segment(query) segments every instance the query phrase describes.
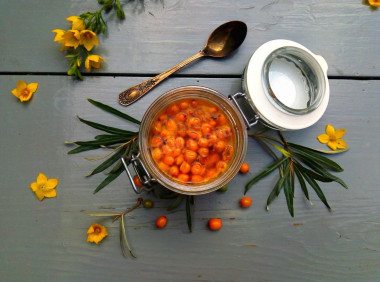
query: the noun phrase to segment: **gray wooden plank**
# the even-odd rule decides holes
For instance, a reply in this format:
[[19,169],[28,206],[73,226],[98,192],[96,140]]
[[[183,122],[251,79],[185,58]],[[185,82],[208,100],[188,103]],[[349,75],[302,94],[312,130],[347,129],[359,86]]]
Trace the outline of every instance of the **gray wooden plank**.
[[[243,185],[254,175],[271,162],[270,158],[254,140],[249,140],[249,148],[246,160],[251,167],[250,175],[236,175],[225,194],[215,193],[197,197],[194,218],[194,233],[187,232],[184,202],[178,209],[171,212],[165,210],[171,201],[154,199],[155,207],[151,210],[138,209],[127,216],[127,234],[138,259],[123,259],[119,247],[117,225],[108,220],[89,218],[84,212],[121,211],[135,202],[138,196],[133,192],[125,174],[95,196],[91,193],[104,176],[84,177],[97,165],[83,158],[101,156],[103,152],[87,153],[69,156],[65,153],[71,148],[64,145],[62,141],[92,138],[98,131],[81,124],[75,115],[114,126],[134,127],[97,109],[85,100],[89,97],[118,108],[140,119],[148,105],[162,93],[175,87],[186,85],[200,85],[213,88],[226,95],[241,90],[240,79],[174,78],[159,86],[131,107],[123,108],[117,104],[115,93],[122,85],[138,83],[143,77],[128,78],[90,77],[83,82],[76,82],[67,77],[41,76],[4,76],[0,77],[3,93],[0,97],[0,177],[2,192],[0,196],[0,229],[1,233],[0,256],[0,280],[5,281],[15,280],[96,281],[120,280],[137,281],[161,280],[296,281],[338,281],[379,280],[380,219],[379,188],[380,150],[378,144],[380,136],[380,122],[378,92],[380,81],[361,81],[331,80],[331,101],[324,117],[313,127],[301,131],[285,133],[289,140],[314,147],[325,148],[316,139],[327,123],[347,130],[345,139],[351,151],[334,157],[346,170],[339,174],[350,186],[348,191],[335,184],[322,185],[333,211],[329,213],[314,193],[310,193],[315,206],[310,208],[298,186],[294,203],[296,218],[288,216],[284,195],[275,200],[269,213],[265,211],[265,203],[274,181],[274,175],[262,180],[248,194],[255,201],[251,208],[242,211],[236,203],[243,194]],[[39,172],[59,179],[58,197],[39,202],[29,188],[29,183],[33,181]],[[37,93],[29,104],[21,104],[10,93],[19,79],[40,83]],[[86,243],[86,230],[95,220],[107,226],[110,234],[99,246]],[[211,232],[205,227],[209,217],[221,217],[225,226],[219,232]],[[155,230],[154,221],[160,215],[166,215],[169,220],[164,230]]]
[[[225,59],[203,59],[180,72],[184,74],[240,75],[253,52],[262,44],[273,39],[289,39],[301,43],[317,54],[324,56],[329,65],[329,75],[340,76],[380,76],[380,57],[378,29],[380,22],[380,9],[372,10],[357,0],[337,1],[303,1],[299,0],[253,1],[241,0],[237,1],[221,0],[189,1],[175,0],[155,1],[145,1],[144,9],[137,5],[138,1],[133,1],[125,5],[126,20],[122,22],[112,19],[109,23],[109,34],[100,37],[100,47],[93,49],[108,61],[99,72],[112,73],[157,74],[198,52],[204,45],[210,32],[219,25],[230,20],[241,20],[247,23],[249,30],[246,40],[238,52]],[[45,1],[14,1],[0,0],[0,36],[1,72],[67,72],[67,60],[59,50],[60,45],[52,41],[54,37],[50,30],[71,28],[64,18],[69,16],[95,10],[99,7],[95,0]]]

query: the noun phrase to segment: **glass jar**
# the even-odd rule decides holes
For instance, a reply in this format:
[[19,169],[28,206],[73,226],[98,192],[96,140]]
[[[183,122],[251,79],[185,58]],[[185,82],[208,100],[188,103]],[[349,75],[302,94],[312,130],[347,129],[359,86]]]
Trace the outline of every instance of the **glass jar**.
[[[241,115],[228,98],[214,90],[205,87],[193,86],[184,86],[168,91],[155,100],[147,110],[144,115],[141,122],[139,136],[139,152],[133,155],[132,161],[136,167],[140,166],[145,170],[140,177],[141,182],[149,186],[157,182],[163,186],[175,192],[190,195],[198,195],[208,193],[216,190],[229,182],[238,172],[245,158],[247,150],[247,133],[244,121]],[[184,98],[191,99],[205,100],[212,103],[224,113],[231,123],[233,132],[234,156],[223,173],[209,182],[201,183],[182,183],[171,178],[160,169],[156,164],[151,154],[148,139],[150,131],[159,114],[166,106]],[[136,192],[140,192],[138,188],[134,184],[124,160],[123,161],[132,184]],[[139,170],[135,169],[137,174]]]

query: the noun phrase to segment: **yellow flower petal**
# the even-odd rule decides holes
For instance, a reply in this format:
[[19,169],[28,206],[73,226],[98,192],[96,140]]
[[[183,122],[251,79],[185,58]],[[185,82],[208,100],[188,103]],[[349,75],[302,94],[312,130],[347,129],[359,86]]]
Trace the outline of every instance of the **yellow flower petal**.
[[107,236],[108,234],[106,227],[96,223],[95,223],[91,225],[87,232],[88,236],[87,237],[87,241],[89,242],[93,242],[97,244]]
[[322,134],[317,137],[319,141],[320,142],[324,144],[329,142],[330,141],[330,137],[326,134]]
[[56,33],[54,40],[56,42],[63,43],[64,41],[63,37],[62,36],[64,35],[65,31],[60,29],[54,29],[56,30],[52,30],[52,32]]
[[27,89],[29,89],[29,90],[33,95],[34,91],[35,93],[37,89],[39,84],[37,83],[31,83],[27,85]]
[[38,188],[38,186],[36,182],[34,182],[30,184],[30,188],[34,193]]
[[50,198],[58,196],[57,195],[56,190],[54,189],[50,189],[52,190],[43,191],[43,195],[46,197]]
[[90,55],[86,58],[85,63],[85,67],[89,72],[91,71],[91,67],[98,68],[100,68],[100,61],[105,62],[105,60],[101,57],[98,55]]
[[325,129],[327,135],[331,137],[335,136],[335,131],[334,127],[328,124],[326,127],[326,131]]
[[335,141],[331,141],[326,144],[331,148],[331,149],[335,151],[337,148],[337,142]]
[[56,187],[58,184],[58,179],[48,179],[46,184],[45,185],[45,190],[50,190],[56,188]]
[[26,88],[27,86],[25,82],[20,80],[19,80],[17,84],[17,90],[21,91],[22,90]]
[[75,50],[80,44],[80,34],[78,30],[69,30],[65,32],[65,33],[62,37],[64,40],[64,46],[67,47],[74,47]]
[[78,16],[71,16],[65,19],[72,23],[72,29],[80,31],[85,29],[86,27],[84,21]]
[[41,201],[43,200],[45,196],[44,195],[42,191],[38,189],[38,190],[35,191],[35,193],[38,199]]
[[44,173],[39,173],[38,177],[37,178],[37,183],[40,187],[40,185],[45,185],[47,181],[47,179],[46,175],[42,174]]
[[380,0],[368,0],[369,4],[374,7],[380,7]]
[[11,93],[18,98],[19,98],[21,94],[20,91],[19,92],[17,88],[16,88],[12,90]]
[[95,33],[89,30],[84,30],[80,32],[80,36],[81,42],[88,51],[92,51],[91,50],[95,45],[98,46],[99,44],[98,39]]
[[348,147],[347,146],[344,140],[342,139],[338,139],[337,142],[337,148],[343,149]]
[[343,137],[346,132],[346,130],[344,129],[338,129],[335,131],[335,135],[337,139],[339,139]]

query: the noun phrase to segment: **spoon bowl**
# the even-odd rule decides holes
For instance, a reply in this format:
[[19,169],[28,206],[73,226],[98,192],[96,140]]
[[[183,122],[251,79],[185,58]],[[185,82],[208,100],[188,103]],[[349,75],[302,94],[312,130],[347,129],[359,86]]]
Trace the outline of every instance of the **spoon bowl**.
[[166,71],[152,78],[142,82],[127,89],[120,93],[118,99],[119,103],[124,106],[127,106],[136,101],[148,92],[154,87],[166,78],[184,66],[197,59],[205,56],[219,58],[227,56],[237,49],[243,42],[247,33],[247,27],[245,23],[240,21],[231,21],[223,24],[215,29],[210,35],[204,48],[194,55]]

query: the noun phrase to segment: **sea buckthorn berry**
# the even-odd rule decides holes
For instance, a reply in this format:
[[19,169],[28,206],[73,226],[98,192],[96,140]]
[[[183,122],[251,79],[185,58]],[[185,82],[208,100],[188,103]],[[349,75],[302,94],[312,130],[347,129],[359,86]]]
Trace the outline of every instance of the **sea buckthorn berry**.
[[169,171],[170,175],[174,177],[178,176],[179,174],[179,170],[177,166],[172,166]]
[[200,147],[205,147],[206,149],[209,145],[209,141],[205,138],[201,137],[200,139],[199,137],[198,144]]
[[183,161],[180,167],[180,171],[182,174],[186,174],[190,172],[191,168],[190,164],[185,161]]
[[210,134],[209,138],[208,136],[209,146],[210,146],[214,144],[219,141],[218,137],[214,134]]
[[187,174],[181,174],[178,176],[178,180],[179,180],[186,183],[189,182],[190,178],[191,177]]
[[166,126],[167,130],[171,131],[175,131],[177,129],[177,125],[175,121],[172,119],[168,119],[166,122]]
[[178,166],[182,164],[184,160],[184,158],[182,154],[180,155],[176,158],[176,165]]
[[241,174],[242,173],[246,173],[249,172],[249,168],[250,169],[248,164],[247,163],[243,163],[240,169]]
[[207,148],[200,148],[198,151],[199,155],[202,157],[207,157],[209,154],[209,149]]
[[169,171],[170,167],[168,165],[161,161],[161,162],[158,163],[158,167],[165,172]]
[[164,145],[162,148],[162,151],[164,155],[167,155],[172,156],[174,152],[174,147],[172,147],[168,145]]
[[208,123],[203,123],[201,127],[201,131],[203,135],[204,136],[210,134],[212,132],[212,128],[211,125],[207,124]]
[[190,163],[194,161],[197,157],[197,153],[195,151],[187,150],[186,150],[184,154],[184,159],[188,162]]
[[199,183],[203,181],[204,180],[202,176],[200,175],[192,175],[191,180],[193,183]]
[[187,130],[186,125],[185,125],[181,123],[177,124],[177,134],[181,137],[186,137],[187,133]]
[[175,138],[170,136],[170,137],[164,139],[166,145],[168,145],[170,147],[174,148],[176,146],[176,142]]
[[166,155],[163,160],[164,163],[170,166],[174,164],[175,160],[173,156]]
[[189,107],[189,103],[187,102],[181,102],[179,105],[180,109],[184,110],[188,108]]
[[220,157],[219,154],[215,153],[213,153],[207,158],[206,165],[207,167],[211,167],[215,165],[216,163],[220,161]]
[[180,148],[174,148],[172,154],[173,157],[179,157],[177,156],[181,155],[182,151]]
[[184,148],[185,144],[185,139],[182,137],[178,137],[175,139],[175,143],[176,147],[181,149]]
[[154,205],[153,201],[149,199],[147,199],[143,201],[142,204],[144,208],[152,208]]
[[227,119],[225,115],[223,114],[219,114],[216,119],[217,123],[220,125],[225,125],[227,123]]
[[197,151],[198,149],[198,145],[197,141],[196,141],[192,139],[188,139],[186,142],[186,147],[191,150],[193,151]]
[[203,110],[199,109],[198,109],[194,111],[194,115],[199,118],[202,119],[205,117],[205,114]]
[[215,127],[217,124],[218,123],[214,120],[212,118],[209,122],[209,123],[211,127]]
[[157,161],[161,160],[163,156],[162,150],[159,148],[154,148],[152,152],[152,154],[153,158]]
[[211,108],[210,106],[208,110],[209,112],[210,113],[215,114],[218,110],[215,106],[211,106]]
[[221,229],[222,225],[222,221],[220,219],[216,218],[210,218],[208,222],[208,226],[211,230],[215,231]]
[[205,174],[205,177],[209,179],[215,178],[217,176],[217,172],[216,169],[212,168],[210,169],[208,169]]
[[223,161],[219,161],[218,163],[217,161],[216,167],[217,171],[221,172],[225,170],[227,167],[227,163]]
[[187,120],[187,125],[190,127],[195,128],[199,128],[201,125],[201,120],[198,118],[196,117],[192,117]]
[[194,100],[191,100],[191,106],[194,108],[198,107],[198,101]]
[[160,133],[160,136],[164,138],[166,138],[172,135],[174,133],[165,128],[163,128]]
[[166,112],[167,114],[172,116],[177,114],[180,110],[179,106],[175,104],[173,105],[172,105],[168,107]]
[[165,121],[167,119],[167,115],[165,114],[161,114],[158,118],[159,121]]
[[155,134],[160,134],[160,133],[162,129],[162,123],[157,121],[153,124],[152,128],[152,132]]
[[231,145],[227,145],[225,148],[225,149],[222,154],[222,158],[225,162],[226,161],[230,160],[233,156],[233,146]]
[[185,122],[187,117],[185,113],[177,113],[175,119],[179,122]]
[[225,142],[223,141],[217,141],[214,145],[214,147],[213,147],[215,151],[219,153],[223,152],[226,146]]
[[151,146],[155,148],[160,147],[164,144],[162,143],[164,143],[162,138],[158,136],[156,136],[152,138],[151,142]]
[[200,175],[204,172],[204,168],[202,164],[198,163],[196,163],[192,165],[191,168],[191,173],[194,175]]
[[167,223],[167,217],[165,216],[161,216],[157,218],[156,223],[157,228],[159,228],[160,229],[165,227]]
[[249,208],[247,207],[251,206],[252,202],[251,198],[247,197],[242,197],[239,202],[240,206],[243,208]]
[[143,185],[140,181],[137,175],[136,174],[133,178],[134,184],[138,187],[142,187]]
[[200,138],[200,134],[197,132],[193,130],[189,130],[186,132],[187,134],[190,138],[198,140]]

